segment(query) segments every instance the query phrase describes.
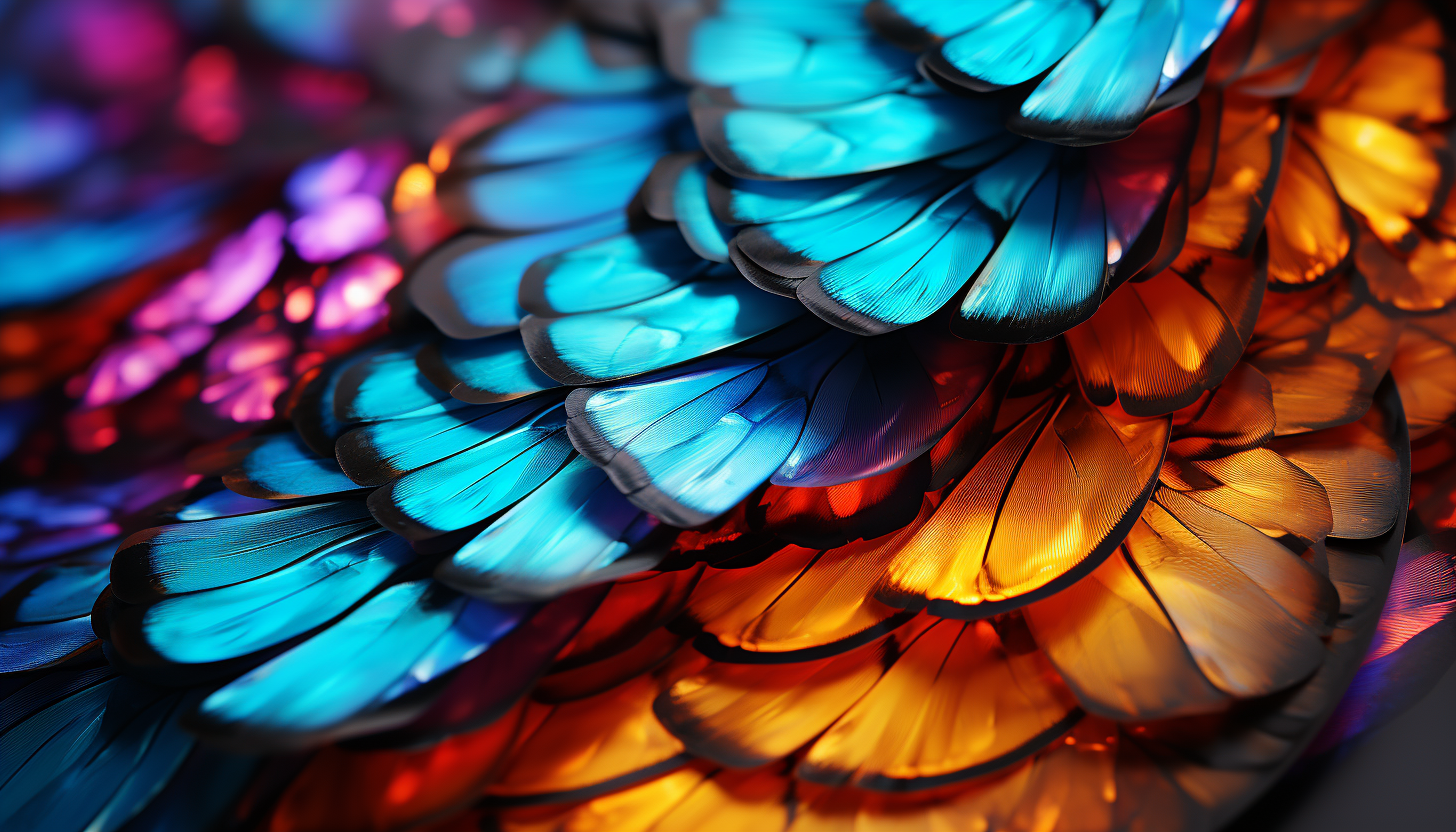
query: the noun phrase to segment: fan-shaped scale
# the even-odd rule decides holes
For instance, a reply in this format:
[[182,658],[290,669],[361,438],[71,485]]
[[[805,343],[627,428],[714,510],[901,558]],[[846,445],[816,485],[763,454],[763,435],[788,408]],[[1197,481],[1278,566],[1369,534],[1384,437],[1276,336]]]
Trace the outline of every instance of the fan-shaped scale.
[[731,277],[731,270],[716,269],[688,247],[676,229],[669,226],[656,226],[610,237],[542,258],[530,266],[521,281],[520,302],[527,311],[536,315],[553,317],[618,308],[655,297],[683,284],[699,280]]
[[360,534],[273,572],[240,583],[165,598],[147,607],[141,619],[140,637],[164,660],[180,663],[204,663],[235,658],[279,644],[323,624],[341,614],[378,587],[396,571],[416,558],[404,540],[377,528],[371,532]]
[[1011,119],[1010,128],[1034,137],[1074,144],[1094,143],[1128,136],[1139,124],[1157,94],[1167,53],[1179,20],[1180,0],[1112,0],[1092,28],[1022,103],[1018,115]]
[[[709,197],[720,217],[757,223],[738,231],[732,240],[740,255],[738,263],[752,281],[755,266],[785,277],[806,307],[834,325],[862,334],[877,334],[924,319],[942,307],[975,274],[1027,194],[1052,160],[1049,146],[1004,136],[944,159],[871,178],[857,177],[806,183],[760,183],[736,179],[728,189],[710,186]],[[825,192],[829,183],[843,183],[842,190]]]
[[275,509],[158,527],[139,532],[124,540],[111,566],[112,591],[123,601],[140,603],[166,596],[234,584],[266,574],[350,538],[374,525],[363,502],[333,502],[299,506],[282,506]]
[[535,363],[548,375],[564,384],[593,384],[642,374],[701,357],[767,333],[799,317],[802,310],[795,304],[736,280],[700,280],[674,288],[654,297],[616,309],[552,318],[531,316],[522,321],[522,337]]
[[1063,58],[1091,27],[1096,16],[1095,6],[1085,0],[1024,0],[1011,4],[945,41],[929,60],[936,73],[952,77],[969,87],[986,91],[1021,84],[1040,75]]
[[524,610],[493,606],[483,601],[470,601],[428,580],[394,585],[369,600],[333,626],[210,694],[199,706],[197,718],[208,730],[298,741],[340,729],[347,719],[377,707],[479,654],[516,625]]
[[717,168],[699,154],[695,154],[692,162],[683,165],[671,188],[671,219],[675,220],[684,240],[699,256],[712,261],[725,263],[729,261],[728,243],[732,231],[714,216],[708,194],[708,176]]
[[307,496],[317,496],[352,491],[358,487],[341,471],[334,459],[320,457],[309,448],[298,434],[291,431],[250,441],[253,446],[235,469],[224,475],[224,483],[232,490],[248,496],[266,499],[289,499]]
[[620,233],[627,227],[622,217],[609,213],[582,223],[517,237],[506,237],[468,232],[435,248],[415,268],[407,289],[412,304],[428,317],[446,336],[468,339],[498,334],[516,328],[524,312],[517,301],[521,279],[533,262],[549,255]]
[[1052,168],[1028,194],[1012,224],[961,301],[954,330],[963,337],[1017,343],[1028,343],[1048,339],[1089,318],[1100,303],[1108,278],[1105,212],[1101,190],[1092,176]]
[[0,620],[0,671],[10,673],[31,670],[59,663],[79,654],[93,644],[95,634],[91,626],[90,613],[97,596],[107,586],[109,575],[109,544],[89,552],[67,556],[61,561],[45,566],[22,579],[0,599],[0,609],[6,613]]
[[[583,454],[606,469],[620,489],[643,508],[676,525],[696,526],[729,509],[772,474],[792,449],[807,413],[806,390],[764,359],[724,357],[706,359],[681,372],[602,391],[581,390],[567,399],[573,442]],[[791,372],[807,360],[796,353]]]
[[405,416],[366,424],[351,430],[339,438],[335,451],[343,469],[353,481],[365,485],[385,485],[402,475],[447,458],[498,437],[550,407],[555,401],[530,400],[458,407],[447,412]]
[[430,382],[453,397],[469,403],[486,404],[529,396],[557,386],[555,382],[541,372],[530,359],[517,332],[470,340],[445,339],[425,346],[416,356],[417,367]]
[[650,707],[660,685],[650,676],[641,676],[595,696],[540,709],[531,741],[517,746],[506,764],[504,776],[487,788],[488,801],[532,803],[578,799],[604,793],[677,769],[688,762],[682,743],[659,723]]
[[409,414],[418,415],[449,410],[463,406],[429,382],[418,372],[415,359],[421,345],[415,343],[402,348],[377,351],[349,364],[339,375],[333,389],[334,415],[339,422],[372,421]]
[[572,447],[566,436],[565,412],[559,404],[550,405],[456,454],[396,478],[369,496],[369,508],[382,525],[410,539],[426,539],[480,522],[509,507],[547,480],[567,461]]
[[[535,231],[577,224],[620,209],[629,201],[661,154],[675,148],[667,136],[653,133],[617,144],[582,150],[563,158],[485,172],[443,176],[438,189],[441,202],[454,216],[475,226],[502,231]],[[572,183],[572,199],[563,199],[563,184]]]
[[941,92],[917,88],[905,92],[887,93],[857,102],[827,108],[784,111],[727,107],[696,99],[691,113],[704,149],[718,165],[734,175],[759,178],[815,178],[853,174],[910,164],[987,140],[1000,131],[992,103],[953,97]]
[[[979,617],[1024,604],[1064,587],[1088,572],[1111,552],[1137,517],[1155,485],[1169,434],[1168,419],[1121,422],[1090,406],[1077,394],[1057,393],[1023,413],[945,497],[935,513],[890,563],[879,598],[900,607],[917,608],[928,604],[932,614],[953,617]],[[1046,512],[1048,503],[1063,506],[1059,512]]]
[[[864,478],[907,462],[935,442],[971,405],[1001,360],[999,348],[946,341],[919,334],[866,343],[839,331],[799,323],[742,349],[618,387],[574,392],[567,401],[572,442],[589,458],[604,466],[620,488],[641,507],[680,525],[697,525],[730,508],[771,475],[779,484],[817,486]],[[904,371],[919,363],[924,374]]]
[[486,597],[542,599],[553,597],[581,583],[602,581],[649,566],[654,559],[629,557],[630,548],[657,523],[628,501],[615,488],[602,470],[578,455],[438,567],[436,577],[457,589]]
[[709,14],[686,4],[668,10],[660,19],[666,66],[678,77],[712,88],[717,96],[747,106],[791,108],[821,106],[850,102],[903,88],[914,82],[913,56],[868,36],[859,8],[855,4],[834,2],[798,8],[793,15],[734,4],[721,4]]
[[62,661],[86,648],[94,641],[95,637],[88,614],[79,617],[36,624],[13,626],[0,631],[0,673],[15,673],[39,669]]
[[609,146],[657,131],[683,113],[681,96],[673,93],[654,96],[640,96],[569,99],[540,106],[467,142],[454,156],[452,163],[465,168],[493,168],[567,157],[592,149]]

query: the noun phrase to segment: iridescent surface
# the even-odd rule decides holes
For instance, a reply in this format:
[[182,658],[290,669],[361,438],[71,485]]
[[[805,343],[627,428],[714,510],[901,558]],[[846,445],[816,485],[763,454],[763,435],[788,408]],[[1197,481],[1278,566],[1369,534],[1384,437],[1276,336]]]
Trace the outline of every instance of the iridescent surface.
[[0,309],[0,825],[42,829],[501,830],[1210,830],[1223,827],[1300,759],[1358,740],[1419,698],[1453,659],[1450,528],[1456,525],[1456,246],[1444,24],[1417,0],[1001,0],[973,5],[899,0],[197,2],[154,0],[17,0],[0,6],[0,261],[10,264]]

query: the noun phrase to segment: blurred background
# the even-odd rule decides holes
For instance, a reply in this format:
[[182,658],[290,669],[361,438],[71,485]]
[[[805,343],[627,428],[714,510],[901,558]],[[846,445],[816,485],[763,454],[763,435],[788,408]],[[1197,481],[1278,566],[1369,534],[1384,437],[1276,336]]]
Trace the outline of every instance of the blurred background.
[[470,131],[509,112],[521,53],[555,11],[550,1],[509,0],[0,0],[0,336],[0,474],[8,480],[106,478],[176,457],[191,446],[274,417],[276,398],[304,373],[381,332],[390,293],[411,256],[453,230],[430,205],[434,173],[448,163],[452,123]]

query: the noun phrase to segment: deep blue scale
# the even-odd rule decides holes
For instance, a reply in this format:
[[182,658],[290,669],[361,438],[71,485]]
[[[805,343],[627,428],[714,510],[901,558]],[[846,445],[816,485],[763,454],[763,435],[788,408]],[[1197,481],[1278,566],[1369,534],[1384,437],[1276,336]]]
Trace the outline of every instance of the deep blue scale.
[[[652,298],[683,284],[708,277],[713,267],[689,247],[677,229],[670,226],[656,226],[603,239],[537,260],[527,271],[521,285],[521,305],[532,314],[552,317],[611,309]],[[719,272],[716,276],[727,277],[732,275]]]
[[1107,280],[1107,232],[1100,190],[1093,178],[1084,173],[1052,170],[1033,188],[1011,226],[960,304],[957,332],[968,338],[1015,343],[1046,340],[1089,318],[1100,302]]
[[803,313],[798,304],[761,291],[741,280],[705,279],[681,285],[655,297],[615,309],[556,318],[528,317],[522,324],[522,337],[534,361],[550,376],[565,384],[592,384],[650,372],[727,348],[775,329]]
[[123,542],[112,564],[112,589],[119,599],[137,604],[170,595],[213,588],[250,580],[345,540],[374,525],[363,502],[347,501],[286,507],[246,514],[157,527],[134,535]]
[[475,657],[516,626],[528,609],[469,600],[429,579],[395,585],[379,593],[332,626],[207,696],[198,711],[203,725],[214,731],[241,731],[276,739],[291,737],[300,742],[348,733],[350,719],[371,711]]
[[0,825],[10,828],[68,832],[113,831],[137,814],[164,786],[194,746],[194,739],[177,724],[181,713],[196,699],[195,695],[153,687],[112,675],[105,668],[78,672],[63,671],[43,677],[0,702],[0,789]]
[[515,329],[525,312],[517,302],[521,281],[530,265],[542,258],[626,231],[625,217],[613,214],[552,230],[509,238],[481,235],[464,235],[440,246],[418,265],[408,290],[411,301],[449,337],[468,339],[483,337]]
[[602,581],[652,565],[650,560],[627,558],[633,545],[655,525],[655,521],[621,495],[601,469],[578,455],[548,480],[443,563],[435,573],[439,579],[459,589],[487,597],[539,599],[552,598],[582,583]]
[[178,663],[204,663],[240,657],[275,645],[322,625],[344,612],[387,580],[399,567],[414,561],[415,555],[404,540],[376,527],[275,571],[241,583],[166,598],[147,608],[142,623],[142,635],[148,645],[165,660]]
[[542,373],[531,360],[518,333],[511,332],[485,338],[468,340],[446,339],[426,347],[416,358],[417,365],[430,381],[455,398],[472,403],[493,403],[531,395],[556,387],[557,383]]
[[479,523],[506,509],[540,486],[565,463],[572,450],[565,431],[565,413],[556,404],[458,453],[404,475],[373,493],[368,500],[372,512],[386,527],[413,539],[424,539]]
[[382,485],[401,475],[440,461],[499,436],[552,406],[555,401],[531,400],[459,407],[448,412],[379,421],[350,431],[340,438],[337,449],[339,459],[352,480],[364,485]]
[[62,660],[94,642],[96,638],[88,614],[72,619],[11,627],[0,631],[0,673],[13,673],[38,669]]
[[291,431],[262,438],[244,458],[236,470],[224,476],[229,487],[256,497],[283,499],[334,494],[356,490],[357,486],[340,469],[334,459],[317,456],[297,434]]

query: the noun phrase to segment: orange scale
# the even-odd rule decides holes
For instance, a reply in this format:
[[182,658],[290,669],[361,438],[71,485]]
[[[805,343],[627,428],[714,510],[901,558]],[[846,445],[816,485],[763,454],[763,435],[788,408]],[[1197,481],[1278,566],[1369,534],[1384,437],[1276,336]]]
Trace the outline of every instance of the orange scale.
[[1261,447],[1274,437],[1276,424],[1272,389],[1268,380],[1256,368],[1241,362],[1209,396],[1175,416],[1172,436],[1164,467],[1166,471],[1170,462],[1193,461],[1216,458]]
[[1289,434],[1335,426],[1360,418],[1370,406],[1373,394],[1393,360],[1401,325],[1352,290],[1346,281],[1336,281],[1324,287],[1301,293],[1268,295],[1255,329],[1255,338],[1243,358],[1268,378],[1272,389],[1279,434]]
[[791,783],[776,767],[746,771],[724,770],[700,761],[648,781],[592,799],[569,804],[509,809],[492,814],[489,828],[504,832],[700,832],[705,829],[755,830],[759,832],[780,832],[788,825],[792,806]]
[[1325,58],[1329,53],[1329,49],[1323,49],[1318,52],[1297,55],[1284,63],[1257,74],[1241,79],[1234,88],[1244,94],[1270,98],[1292,97],[1304,90],[1316,72],[1330,64]]
[[1441,237],[1448,238],[1456,237],[1456,189],[1447,190],[1440,212],[1431,218],[1432,227]]
[[1375,43],[1367,47],[1333,90],[1311,105],[1333,105],[1367,114],[1394,123],[1414,123],[1433,124],[1443,122],[1451,115],[1445,104],[1445,65],[1440,55],[1433,49],[1390,43]]
[[1456,333],[1456,312],[1447,312],[1440,315],[1411,319],[1402,331],[1391,369],[1399,391],[1413,443],[1456,420]]
[[1324,659],[1323,625],[1309,622],[1311,615],[1331,613],[1326,606],[1334,590],[1297,555],[1251,527],[1170,489],[1160,489],[1125,541],[1128,560],[1157,599],[1208,681],[1219,690],[1240,698],[1264,695],[1289,687],[1309,675]]
[[1440,51],[1445,43],[1440,23],[1421,3],[1406,0],[1385,3],[1369,22],[1326,44],[1321,51],[1321,64],[1295,105],[1306,110],[1328,105],[1355,110],[1396,123],[1434,123],[1444,121],[1449,114],[1445,105],[1445,69]]
[[895,606],[916,609],[928,606],[932,613],[957,618],[981,618],[1027,603],[1073,581],[1106,555],[1141,508],[1155,480],[1169,435],[1169,419],[1123,421],[1090,405],[1076,389],[1038,400],[1028,411],[1016,410],[1017,418],[892,558],[879,598]]
[[1456,295],[1456,260],[1439,244],[1414,234],[1408,238],[1415,245],[1409,254],[1395,253],[1368,228],[1361,235],[1355,254],[1355,265],[1372,297],[1396,312],[1422,313],[1443,309]]
[[1326,107],[1316,111],[1309,126],[1301,125],[1298,131],[1301,138],[1319,158],[1343,201],[1362,215],[1376,235],[1391,245],[1408,247],[1414,243],[1411,219],[1425,216],[1432,208],[1444,174],[1442,162],[1429,142],[1382,119],[1353,110]]
[[1432,472],[1443,474],[1449,470],[1448,465],[1456,460],[1456,426],[1445,424],[1412,441],[1411,453],[1413,474],[1419,479]]
[[622,651],[593,662],[556,671],[547,675],[538,682],[530,695],[538,702],[553,704],[587,698],[609,690],[635,677],[655,670],[673,657],[685,643],[687,638],[660,627],[648,633],[631,646]]
[[1418,298],[1413,305],[1419,306],[1421,312],[1448,307],[1456,297],[1456,240],[1449,238],[1433,239],[1423,236],[1412,253],[1407,264],[1412,278],[1420,287]]
[[1118,404],[1122,413],[1144,417],[1167,414],[1188,405],[1219,383],[1237,361],[1251,337],[1266,283],[1259,258],[1235,259],[1188,250],[1169,268],[1144,281],[1125,284],[1108,297],[1090,320],[1068,332],[1065,338],[1086,397],[1100,408]]
[[1187,241],[1204,248],[1246,256],[1252,253],[1273,197],[1289,133],[1289,120],[1281,103],[1230,92],[1224,95],[1212,174],[1206,194],[1190,208]]
[[710,570],[689,606],[688,615],[700,623],[708,644],[699,638],[698,647],[718,657],[741,661],[781,661],[835,653],[848,649],[899,625],[905,617],[902,611],[874,599],[874,591],[883,580],[889,560],[916,525],[880,538],[825,551],[788,547],[756,566],[732,570]]
[[708,662],[694,672],[676,679],[657,699],[653,710],[672,733],[681,740],[691,753],[722,765],[741,768],[763,765],[789,757],[825,731],[872,689],[895,660],[907,632],[921,633],[931,622],[923,618],[910,628],[847,652],[826,658],[768,664]]
[[1033,637],[1084,708],[1095,714],[1119,720],[1143,720],[1218,710],[1232,699],[1211,685],[1197,667],[1172,622],[1124,555],[1110,557],[1089,576],[1066,590],[1023,610]]
[[852,785],[873,790],[900,791],[929,789],[989,774],[1008,767],[1058,740],[1083,718],[1075,700],[1042,654],[1031,648],[1020,619],[1010,618],[995,622],[933,621],[918,633],[900,636],[900,654],[881,677],[815,740],[795,767],[796,777],[827,785]]
[[668,732],[653,713],[651,704],[662,686],[656,677],[645,674],[592,697],[549,706],[533,703],[527,705],[526,725],[508,758],[501,777],[489,785],[486,793],[498,805],[526,802],[566,802],[646,780],[686,764],[683,744]]
[[1328,429],[1281,437],[1270,443],[1269,447],[1317,479],[1328,495],[1333,519],[1332,535],[1339,538],[1366,539],[1382,535],[1396,524],[1404,507],[1400,493],[1404,478],[1400,449],[1395,444],[1406,441],[1403,423],[1399,425],[1400,439],[1396,441],[1397,423],[1379,407],[1370,407],[1359,419]]
[[1280,180],[1275,190],[1266,226],[1269,243],[1269,280],[1272,287],[1290,289],[1324,282],[1344,272],[1351,263],[1352,241],[1357,233],[1355,221],[1337,192],[1333,182],[1316,155],[1297,132],[1290,143]]

